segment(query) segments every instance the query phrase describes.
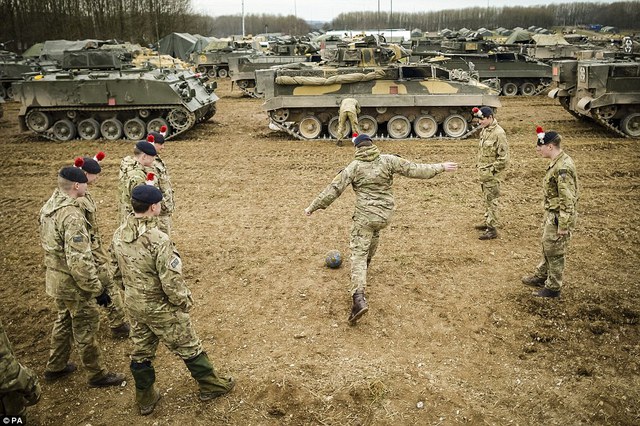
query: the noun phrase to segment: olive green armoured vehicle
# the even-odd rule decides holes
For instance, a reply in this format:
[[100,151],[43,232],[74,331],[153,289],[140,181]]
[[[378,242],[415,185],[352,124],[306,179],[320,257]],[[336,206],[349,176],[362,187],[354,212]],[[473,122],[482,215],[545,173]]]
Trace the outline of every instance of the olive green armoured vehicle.
[[240,49],[236,50],[228,49],[218,49],[220,50],[207,51],[197,54],[193,54],[192,60],[198,72],[205,74],[212,78],[218,77],[225,78],[229,76],[229,59],[254,54],[257,52],[252,49]]
[[13,84],[18,82],[23,81],[23,74],[37,71],[41,69],[35,61],[28,59],[24,59],[12,52],[0,50],[0,98],[5,99],[13,99]]
[[136,140],[141,139],[150,131],[157,130],[167,124],[169,131],[167,138],[172,138],[211,118],[216,112],[215,102],[219,99],[214,92],[215,84],[203,82],[206,78],[187,70],[148,68],[135,68],[123,62],[117,51],[95,50],[65,52],[61,70],[52,73],[28,75],[25,81],[16,86],[16,97],[22,104],[19,114],[21,128],[55,140],[70,140],[76,138],[88,140],[101,138],[112,140],[124,138]]
[[613,60],[561,60],[553,63],[553,79],[557,83],[557,87],[550,91],[549,96],[558,99],[563,107],[573,115],[579,118],[590,117],[602,126],[624,137],[640,138],[640,62],[617,62]]
[[468,73],[458,70],[449,70],[433,64],[404,64],[397,62],[399,45],[388,48],[383,47],[351,49],[339,48],[333,51],[334,59],[326,63],[337,63],[341,66],[302,63],[256,71],[258,92],[266,98],[263,108],[269,114],[271,125],[299,139],[344,138],[352,133],[349,125],[343,135],[337,135],[339,108],[342,99],[349,97],[357,99],[361,107],[359,118],[359,131],[375,138],[429,138],[439,136],[460,139],[467,137],[477,129],[472,127],[472,107],[487,105],[496,108],[501,106],[498,96],[498,91],[469,77]]

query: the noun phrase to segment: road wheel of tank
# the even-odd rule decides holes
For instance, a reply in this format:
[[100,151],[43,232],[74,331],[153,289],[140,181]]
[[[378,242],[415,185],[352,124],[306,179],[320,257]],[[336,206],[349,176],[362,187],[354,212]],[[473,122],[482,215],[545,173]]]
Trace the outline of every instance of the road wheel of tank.
[[521,84],[519,89],[521,94],[524,96],[531,96],[535,94],[536,90],[536,86],[531,82],[525,82]]
[[299,131],[300,135],[307,139],[316,139],[320,134],[322,130],[322,125],[320,121],[317,117],[309,115],[305,117],[300,121],[299,126]]
[[285,108],[286,109],[278,109],[270,112],[270,116],[272,120],[278,123],[285,123],[287,120],[289,116],[289,110]]
[[7,92],[6,88],[2,85],[0,83],[0,98],[5,99],[7,99]]
[[35,132],[42,132],[48,129],[51,125],[51,120],[50,116],[46,113],[41,111],[31,111],[26,115],[25,120],[26,126],[31,130]]
[[621,130],[626,134],[630,136],[635,138],[640,137],[640,113],[631,113],[624,118],[621,122]]
[[345,124],[345,129],[343,135],[338,135],[339,116],[334,116],[329,120],[328,125],[328,131],[331,137],[335,139],[341,139],[349,137],[351,134],[351,126],[348,120]]
[[125,135],[127,139],[134,140],[140,140],[145,137],[146,132],[146,128],[145,124],[142,120],[137,118],[132,118],[134,119],[127,120],[124,124],[123,130]]
[[226,78],[228,75],[228,70],[224,69],[225,68],[220,68],[217,73],[218,77],[222,78]]
[[11,85],[6,88],[6,94],[5,92],[6,99],[13,100],[14,98],[14,93],[13,86]]
[[55,139],[62,141],[68,141],[76,137],[76,128],[74,123],[67,119],[63,119],[56,122],[52,127],[52,132]]
[[189,111],[183,107],[178,107],[169,111],[167,115],[167,121],[171,126],[174,129],[178,131],[184,131],[192,127],[195,123],[195,114]]
[[464,117],[458,114],[452,114],[445,119],[443,123],[443,129],[446,134],[450,137],[454,138],[458,138],[462,136],[467,132],[468,124]]
[[429,115],[421,115],[416,118],[413,124],[414,133],[420,138],[429,138],[433,137],[436,133],[438,129],[438,124],[435,119],[435,118]]
[[411,124],[409,120],[405,117],[400,115],[396,115],[389,120],[387,124],[387,130],[390,137],[396,139],[402,139],[408,137],[410,133],[411,129]]
[[204,75],[208,74],[207,73],[207,68],[205,66],[201,65],[196,68],[196,71]]
[[376,135],[378,130],[378,126],[377,121],[373,117],[366,115],[358,117],[358,126],[360,130],[360,133],[368,135],[372,137]]
[[502,94],[505,96],[510,96],[508,97],[514,96],[516,95],[518,91],[518,87],[515,83],[511,82],[506,82],[502,87]]
[[167,129],[169,129],[169,125],[168,125],[167,121],[160,117],[158,117],[151,120],[147,123],[147,133],[154,131],[159,133],[162,126],[167,126]]
[[100,125],[97,120],[90,118],[80,121],[77,127],[77,132],[81,139],[86,140],[93,140],[97,139],[100,135]]
[[238,81],[237,82],[237,86],[242,89],[245,89],[249,87],[249,80],[240,80]]
[[615,116],[618,111],[618,109],[617,105],[607,105],[609,106],[600,107],[597,112],[600,117],[606,120],[610,120],[611,119]]
[[101,133],[103,137],[108,140],[117,140],[121,138],[123,134],[123,125],[118,119],[114,118],[110,118],[103,121],[100,127]]
[[207,70],[207,76],[210,78],[215,78],[216,76],[216,69],[214,68]]

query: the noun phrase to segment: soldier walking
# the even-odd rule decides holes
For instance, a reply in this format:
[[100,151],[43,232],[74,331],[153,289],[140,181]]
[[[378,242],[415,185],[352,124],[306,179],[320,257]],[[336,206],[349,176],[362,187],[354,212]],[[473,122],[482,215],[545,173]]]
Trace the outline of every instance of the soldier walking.
[[479,124],[481,128],[477,166],[485,207],[484,222],[474,227],[485,232],[478,238],[483,241],[497,238],[497,229],[499,225],[498,208],[498,199],[500,195],[500,187],[503,173],[509,162],[509,151],[505,131],[498,123],[491,107],[473,108],[473,115],[479,119]]
[[456,163],[448,162],[437,164],[426,164],[414,163],[395,155],[381,154],[377,146],[373,144],[369,136],[365,134],[361,134],[353,140],[356,149],[355,158],[346,168],[342,170],[305,210],[305,214],[309,216],[316,210],[327,208],[350,184],[356,194],[356,203],[351,234],[350,248],[351,252],[351,283],[349,291],[353,300],[352,308],[348,320],[351,325],[355,325],[358,320],[369,309],[364,294],[367,268],[377,249],[380,231],[389,224],[395,208],[394,198],[392,188],[394,173],[411,178],[428,179],[445,171],[453,172],[458,169]]
[[60,170],[58,178],[58,187],[40,211],[40,227],[41,241],[45,256],[46,278],[46,293],[54,298],[57,314],[52,330],[50,355],[44,374],[45,380],[55,380],[68,375],[77,370],[75,364],[69,362],[73,341],[78,348],[82,363],[87,371],[89,387],[118,386],[126,379],[124,375],[106,371],[96,336],[99,326],[99,312],[96,301],[102,304],[110,304],[109,295],[99,280],[93,256],[86,219],[77,199],[85,195],[88,181],[86,174],[78,167],[65,167]]
[[542,252],[543,258],[532,276],[523,277],[522,282],[527,285],[541,288],[533,294],[537,296],[554,298],[559,296],[562,286],[563,273],[565,264],[565,255],[577,217],[576,208],[579,196],[578,179],[574,163],[571,157],[560,148],[561,135],[554,131],[545,132],[542,128],[538,126],[536,151],[541,157],[550,159],[543,182],[544,204],[544,210],[542,244]]
[[138,185],[145,184],[147,175],[146,169],[152,166],[157,153],[155,145],[145,140],[136,142],[133,156],[128,156],[123,159],[120,165],[119,178],[119,203],[120,223],[124,222],[127,216],[132,213],[131,200],[131,192]]
[[349,121],[351,125],[351,129],[352,133],[359,133],[358,115],[361,111],[359,103],[355,98],[346,98],[341,101],[339,112],[339,117],[337,133],[338,137],[337,145],[342,145],[346,129],[346,121]]
[[26,407],[36,404],[40,400],[41,390],[37,376],[32,370],[21,365],[16,359],[12,348],[4,329],[2,322],[0,320],[0,417],[5,416],[23,416],[26,412]]
[[131,338],[133,345],[130,368],[136,384],[136,401],[143,416],[153,412],[161,394],[155,388],[155,370],[152,363],[156,355],[157,345],[161,342],[183,359],[193,378],[198,382],[200,400],[205,401],[221,396],[231,391],[235,384],[234,380],[217,375],[193,327],[188,313],[193,304],[192,295],[182,276],[182,261],[169,237],[157,227],[156,217],[161,213],[162,192],[151,185],[141,185],[133,189],[132,196],[133,215],[129,215],[113,236],[112,256],[115,267],[113,278],[123,286],[125,294],[125,304],[131,323]]
[[[121,295],[119,289],[114,286],[111,280],[110,265],[110,259],[104,246],[98,229],[97,218],[97,205],[88,189],[83,196],[76,199],[84,213],[87,223],[92,251],[98,273],[98,277],[104,288],[108,291],[111,301],[105,308],[107,309],[107,317],[113,338],[126,338],[129,334],[130,327],[126,320]],[[92,185],[98,178],[98,176],[102,169],[99,163],[105,158],[104,152],[98,152],[94,158],[86,157],[82,158],[81,167],[87,177],[87,184]]]
[[154,144],[157,152],[152,166],[157,177],[157,184],[163,196],[161,204],[162,209],[158,219],[158,227],[169,236],[171,235],[172,215],[175,209],[173,191],[170,177],[166,166],[160,155],[164,148],[165,136],[167,130],[167,126],[162,126],[159,132],[151,131],[147,140]]

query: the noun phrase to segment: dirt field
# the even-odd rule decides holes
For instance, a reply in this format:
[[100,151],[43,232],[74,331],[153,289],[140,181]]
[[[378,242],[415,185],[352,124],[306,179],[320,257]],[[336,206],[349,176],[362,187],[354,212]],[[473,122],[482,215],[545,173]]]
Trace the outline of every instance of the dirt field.
[[[128,375],[126,387],[105,390],[88,388],[82,369],[67,379],[52,384],[43,382],[43,400],[28,411],[31,424],[111,425],[218,424],[257,425],[317,425],[584,424],[631,425],[640,423],[640,287],[638,277],[640,254],[640,141],[618,138],[595,125],[575,119],[547,97],[505,99],[497,117],[507,133],[513,158],[503,189],[502,212],[504,226],[499,239],[482,243],[473,225],[481,220],[482,206],[474,165],[477,139],[379,142],[380,149],[420,162],[458,161],[461,170],[425,181],[397,177],[395,184],[397,211],[393,222],[382,234],[379,250],[370,267],[367,294],[371,310],[355,328],[347,325],[349,261],[336,271],[323,267],[323,253],[336,248],[347,256],[354,196],[350,189],[327,210],[306,218],[302,210],[353,157],[353,148],[325,142],[302,142],[268,129],[260,100],[242,98],[221,81],[217,116],[177,140],[168,142],[163,155],[175,183],[177,210],[174,220],[174,240],[184,259],[185,276],[197,302],[192,314],[196,329],[218,370],[235,376],[238,384],[232,394],[209,403],[197,401],[197,387],[181,360],[161,347],[155,365],[163,398],[151,417],[138,417],[129,365],[130,342],[111,340],[106,324],[99,331],[107,366]],[[117,169],[121,158],[131,152],[131,143],[79,142],[55,143],[18,131],[16,103],[9,103],[0,122],[0,218],[0,315],[19,359],[42,375],[48,355],[48,341],[54,314],[44,290],[44,271],[37,224],[38,211],[54,189],[57,170],[77,156],[106,152],[101,178],[91,192],[99,202],[100,229],[108,241],[116,228]],[[540,256],[541,182],[548,161],[537,157],[534,147],[536,125],[559,131],[578,168],[581,190],[579,225],[570,246],[562,296],[559,300],[538,300],[519,279],[532,271]]]

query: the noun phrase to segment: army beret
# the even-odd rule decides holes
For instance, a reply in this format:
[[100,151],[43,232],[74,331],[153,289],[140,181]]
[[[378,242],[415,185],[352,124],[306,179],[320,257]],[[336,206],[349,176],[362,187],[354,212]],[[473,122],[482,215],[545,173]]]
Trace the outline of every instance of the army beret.
[[355,146],[355,147],[359,147],[363,142],[367,141],[371,142],[371,138],[369,135],[363,134],[359,134],[354,140],[353,138],[353,142]]
[[556,131],[551,131],[545,132],[542,127],[538,126],[536,129],[537,136],[538,138],[536,142],[538,146],[544,145],[554,141],[559,135]]
[[92,158],[86,157],[84,157],[83,160],[84,162],[81,168],[86,172],[92,174],[99,174],[101,171],[101,167],[99,163],[99,162]]
[[145,140],[141,140],[136,143],[136,148],[142,152],[148,155],[152,156],[156,156],[157,152],[153,144],[148,142]]
[[484,118],[495,115],[493,111],[490,107],[486,106],[484,107],[478,108],[476,107],[472,109],[472,112],[475,117],[480,118]]
[[88,179],[86,175],[81,168],[73,166],[68,166],[70,167],[65,167],[60,170],[59,176],[65,179],[73,182],[82,183],[87,183]]
[[144,184],[135,187],[132,192],[132,199],[145,203],[150,204],[154,204],[160,202],[162,199],[162,192],[157,188],[151,185]]

